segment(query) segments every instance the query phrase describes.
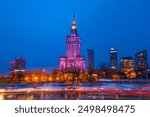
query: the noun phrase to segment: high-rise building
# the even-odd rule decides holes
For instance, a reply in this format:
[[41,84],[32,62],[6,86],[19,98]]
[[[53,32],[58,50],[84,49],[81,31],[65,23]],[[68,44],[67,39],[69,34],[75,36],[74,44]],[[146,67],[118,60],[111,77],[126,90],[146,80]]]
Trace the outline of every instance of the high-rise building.
[[72,68],[79,69],[81,71],[85,69],[85,59],[81,56],[80,52],[81,46],[81,41],[77,31],[76,25],[75,12],[74,14],[73,20],[72,22],[71,33],[70,35],[66,37],[66,56],[60,57],[60,61],[59,68],[60,70],[64,70]]
[[19,72],[24,72],[25,70],[25,59],[23,58],[16,58],[15,61],[10,62],[10,74],[16,73]]
[[87,50],[88,58],[88,69],[94,69],[94,50],[89,49]]
[[143,78],[145,77],[146,78],[148,66],[148,62],[147,51],[145,50],[146,51],[141,51],[135,54],[135,67],[138,77]]
[[9,63],[10,67],[10,74],[14,73],[15,71],[15,61],[13,61]]
[[15,61],[15,71],[25,71],[25,59],[23,58],[16,58]]
[[112,70],[116,70],[117,72],[117,50],[115,48],[111,48],[110,51],[110,69]]
[[134,71],[134,62],[132,57],[124,57],[126,58],[121,58],[121,72],[125,74],[127,74]]

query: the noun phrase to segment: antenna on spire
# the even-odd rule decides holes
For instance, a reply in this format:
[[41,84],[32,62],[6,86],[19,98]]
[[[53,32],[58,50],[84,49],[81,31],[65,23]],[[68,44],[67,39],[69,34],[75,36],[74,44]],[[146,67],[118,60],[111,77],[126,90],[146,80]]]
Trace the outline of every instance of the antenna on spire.
[[71,36],[77,36],[76,21],[75,16],[75,9],[73,13],[73,18],[71,31]]

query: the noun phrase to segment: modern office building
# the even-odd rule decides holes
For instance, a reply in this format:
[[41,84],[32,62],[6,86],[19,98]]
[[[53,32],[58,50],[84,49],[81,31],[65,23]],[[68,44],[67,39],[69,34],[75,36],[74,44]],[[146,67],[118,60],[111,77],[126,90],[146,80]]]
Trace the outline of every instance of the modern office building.
[[77,31],[76,23],[75,14],[74,15],[72,23],[71,32],[71,34],[70,35],[66,37],[66,56],[64,56],[60,57],[59,68],[60,70],[73,69],[71,68],[79,69],[81,71],[85,69],[85,59],[81,55],[80,51],[81,47],[81,41]]
[[126,58],[121,58],[121,73],[126,74],[130,74],[128,73],[134,72],[134,62],[132,57],[124,57]]
[[9,63],[10,67],[10,74],[14,73],[15,71],[15,61],[13,61]]
[[16,58],[15,61],[15,71],[25,71],[25,59],[23,58]]
[[115,48],[111,48],[110,51],[110,69],[112,70],[116,70],[117,72],[117,50]]
[[25,64],[26,66],[25,59],[23,58],[16,58],[15,61],[10,62],[10,74],[20,72],[24,72],[25,70]]
[[148,59],[147,52],[145,49],[145,51],[141,51],[135,54],[135,69],[137,73],[137,76],[140,78],[144,78],[145,77],[146,79],[147,75],[148,63]]
[[94,69],[94,50],[90,49],[87,50],[88,60],[88,69]]

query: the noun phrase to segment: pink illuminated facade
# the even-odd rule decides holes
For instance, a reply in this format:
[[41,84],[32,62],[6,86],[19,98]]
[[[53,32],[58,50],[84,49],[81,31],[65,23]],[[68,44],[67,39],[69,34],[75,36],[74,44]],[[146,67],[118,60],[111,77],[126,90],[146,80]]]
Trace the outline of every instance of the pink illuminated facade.
[[79,69],[81,71],[85,69],[85,60],[80,54],[81,44],[80,37],[78,35],[76,25],[75,14],[72,22],[71,33],[70,35],[66,37],[66,56],[60,57],[60,61],[59,68],[61,70],[66,70],[72,68]]

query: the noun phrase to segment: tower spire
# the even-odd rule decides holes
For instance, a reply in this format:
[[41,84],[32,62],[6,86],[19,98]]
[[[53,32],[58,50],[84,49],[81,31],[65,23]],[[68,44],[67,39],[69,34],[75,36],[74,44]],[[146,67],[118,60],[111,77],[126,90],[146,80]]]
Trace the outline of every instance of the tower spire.
[[73,13],[73,18],[71,30],[71,36],[77,36],[76,21],[75,13],[75,9]]

